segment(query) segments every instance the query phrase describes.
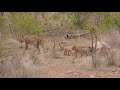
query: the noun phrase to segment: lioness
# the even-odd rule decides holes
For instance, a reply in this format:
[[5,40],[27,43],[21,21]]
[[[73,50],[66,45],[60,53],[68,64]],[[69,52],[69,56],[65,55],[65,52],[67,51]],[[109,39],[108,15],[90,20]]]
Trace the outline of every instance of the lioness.
[[72,46],[67,46],[65,47],[64,48],[64,55],[65,55],[69,56],[74,54],[73,49],[72,51]]
[[[67,45],[66,47],[63,43],[59,43],[59,45],[61,52],[64,51],[64,55],[65,55],[69,56],[74,54],[74,51],[72,49],[72,45]],[[64,43],[65,43],[65,42],[64,41]],[[62,44],[63,44],[63,45],[62,46]]]
[[[22,36],[19,40],[19,41],[22,45],[23,42],[25,42],[25,48],[27,51],[28,45],[32,45],[40,51],[39,46],[40,44],[41,46],[41,47],[45,49],[44,44],[44,40],[43,39],[38,37],[39,36],[33,35],[25,35],[27,36]],[[21,47],[22,49],[22,46]],[[48,49],[48,48],[47,47],[47,49]]]
[[82,58],[83,54],[87,54],[85,55],[88,56],[90,52],[90,48],[88,47],[83,46],[79,45],[78,47],[78,45],[74,45],[72,48],[73,51],[74,49],[75,53],[75,57],[77,57],[77,54],[80,53]]

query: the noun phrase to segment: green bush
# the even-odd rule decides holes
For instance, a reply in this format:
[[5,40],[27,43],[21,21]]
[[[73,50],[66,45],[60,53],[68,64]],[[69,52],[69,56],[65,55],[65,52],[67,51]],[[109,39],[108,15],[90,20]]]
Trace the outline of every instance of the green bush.
[[40,27],[39,26],[39,21],[35,18],[34,18],[28,13],[23,12],[19,13],[12,13],[12,19],[11,17],[12,26],[15,26],[16,32],[17,30],[17,35],[19,34],[23,34],[21,35],[26,34],[38,35],[42,32],[42,28]]

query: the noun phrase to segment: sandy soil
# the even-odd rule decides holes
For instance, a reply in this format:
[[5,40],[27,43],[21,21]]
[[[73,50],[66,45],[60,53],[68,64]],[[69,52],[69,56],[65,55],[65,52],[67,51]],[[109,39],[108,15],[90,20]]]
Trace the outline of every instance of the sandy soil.
[[[92,69],[91,66],[91,58],[90,56],[86,57],[82,57],[82,58],[79,57],[75,59],[74,60],[73,56],[65,56],[59,51],[57,51],[57,56],[59,57],[53,58],[51,55],[51,48],[47,53],[43,53],[41,48],[41,53],[38,53],[37,50],[34,49],[34,47],[30,46],[28,50],[26,52],[24,48],[20,49],[20,43],[17,41],[12,39],[8,39],[4,44],[4,47],[6,54],[5,58],[1,59],[2,60],[7,61],[5,62],[11,61],[11,64],[10,62],[8,63],[0,64],[2,66],[0,67],[1,69],[4,67],[3,71],[4,71],[3,76],[2,73],[0,77],[9,77],[7,78],[15,77],[19,78],[23,77],[28,78],[26,77],[35,78],[119,78],[120,76],[120,70],[119,66],[114,66],[110,67],[104,66],[97,69]],[[8,73],[7,70],[10,71],[11,69],[11,71],[8,75]],[[6,70],[6,72],[5,72],[4,70]],[[51,45],[50,43],[49,45]],[[5,66],[6,65],[8,66]]]

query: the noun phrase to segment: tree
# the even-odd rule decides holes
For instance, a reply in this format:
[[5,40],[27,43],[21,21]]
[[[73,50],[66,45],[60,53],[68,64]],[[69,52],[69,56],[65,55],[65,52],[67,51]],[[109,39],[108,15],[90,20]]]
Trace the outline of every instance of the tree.
[[11,15],[11,26],[14,31],[10,33],[15,33],[16,36],[19,36],[23,34],[24,35],[29,34],[38,35],[42,32],[42,28],[40,26],[39,28],[39,23],[37,19],[32,17],[28,12],[18,12],[20,13],[16,12],[18,13],[12,12]]
[[[73,25],[76,27],[82,29],[80,28],[86,27],[86,32],[89,32],[91,35],[91,43],[92,41],[91,45],[93,49],[93,42],[95,37],[95,43],[96,41],[95,45],[95,49],[97,46],[97,38],[99,37],[98,34],[98,33],[102,33],[104,34],[112,32],[109,30],[112,30],[116,25],[117,21],[113,14],[112,14],[109,12],[104,12],[106,13],[102,12],[89,12],[91,13],[87,12],[88,13],[80,12],[79,13],[78,12],[74,13],[73,13],[75,17],[73,20]],[[96,50],[92,52],[92,63],[94,68],[98,67],[96,66],[98,62],[95,58],[96,56],[96,52],[95,52]],[[119,27],[119,24],[118,25]]]

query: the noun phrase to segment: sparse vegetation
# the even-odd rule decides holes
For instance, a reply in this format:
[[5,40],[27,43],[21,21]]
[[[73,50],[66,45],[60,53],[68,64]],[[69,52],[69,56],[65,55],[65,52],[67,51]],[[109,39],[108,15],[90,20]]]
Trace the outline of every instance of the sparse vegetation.
[[[119,67],[116,67],[120,72],[119,64],[120,64],[119,56],[120,52],[120,39],[119,41],[120,35],[120,12],[1,12],[0,15],[0,77],[9,77],[7,78],[16,77],[26,77],[24,78],[31,77],[74,77],[74,74],[70,75],[64,74],[68,71],[74,72],[78,69],[78,72],[85,71],[83,72],[87,74],[88,69],[94,69],[95,74],[97,75],[100,68],[104,69],[99,71],[103,73],[105,69],[114,69],[114,65]],[[27,36],[28,34],[30,38],[26,38],[22,44],[23,37]],[[33,35],[40,38],[33,39],[32,36]],[[23,47],[24,48],[20,48],[20,41]],[[44,40],[44,45],[41,43],[43,42],[39,40]],[[38,48],[40,52],[36,54]],[[120,75],[118,72],[117,76],[119,77]],[[76,49],[75,46],[80,46]],[[78,73],[78,78],[80,75]],[[110,74],[107,75],[110,76]]]

